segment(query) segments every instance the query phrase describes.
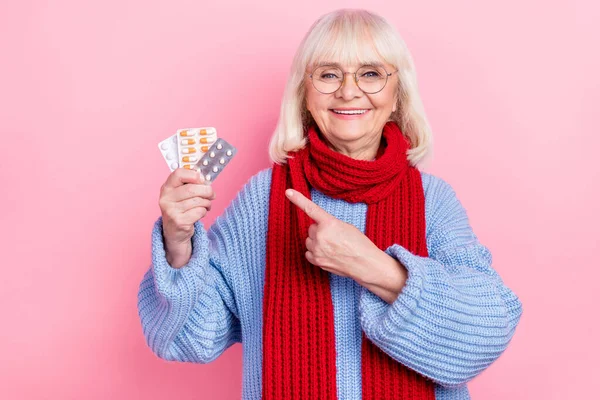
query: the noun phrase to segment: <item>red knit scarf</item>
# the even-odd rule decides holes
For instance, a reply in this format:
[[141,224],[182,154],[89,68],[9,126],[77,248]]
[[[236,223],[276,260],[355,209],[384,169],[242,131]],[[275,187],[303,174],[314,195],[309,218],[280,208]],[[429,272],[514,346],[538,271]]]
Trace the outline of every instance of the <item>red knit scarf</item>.
[[[308,235],[308,228],[313,222],[304,212],[285,197],[285,189],[292,187],[310,199],[310,186],[329,196],[351,202],[367,203],[366,235],[382,250],[397,242],[416,255],[427,256],[425,228],[424,195],[419,171],[408,163],[406,156],[409,145],[397,124],[388,121],[383,130],[383,139],[376,161],[356,160],[330,149],[320,138],[314,126],[308,130],[308,143],[305,148],[293,153],[287,164],[273,164],[268,226],[266,268],[263,309],[263,358],[262,381],[263,399],[336,399],[336,356],[333,307],[328,272],[309,263],[305,257],[305,241]],[[433,382],[397,362],[368,340],[363,331],[362,340],[362,398],[366,400],[397,399],[435,399]]]

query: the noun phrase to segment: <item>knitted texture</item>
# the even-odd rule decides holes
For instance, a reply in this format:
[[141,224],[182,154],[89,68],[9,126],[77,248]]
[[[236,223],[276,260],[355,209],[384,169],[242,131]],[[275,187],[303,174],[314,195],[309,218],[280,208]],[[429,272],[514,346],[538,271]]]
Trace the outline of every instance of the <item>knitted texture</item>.
[[[390,305],[350,278],[329,274],[334,314],[337,395],[339,399],[362,399],[361,349],[363,333],[384,352],[398,362],[435,382],[435,399],[440,400],[464,400],[470,398],[467,383],[491,365],[508,347],[522,314],[521,303],[492,267],[490,251],[478,241],[469,223],[466,212],[448,182],[421,171],[425,203],[426,234],[428,257],[416,256],[397,243],[385,250],[408,269],[408,278],[402,292]],[[192,257],[186,266],[174,270],[166,261],[162,231],[162,219],[158,218],[152,229],[152,263],[142,278],[138,294],[138,311],[146,343],[157,356],[168,361],[209,363],[235,343],[242,343],[243,371],[242,399],[260,399],[262,394],[262,358],[263,292],[265,279],[266,239],[272,171],[269,167],[254,175],[207,231],[201,221],[195,224]],[[367,205],[332,198],[312,188],[311,199],[330,214],[365,233]]]
[[[383,143],[375,161],[356,160],[332,150],[321,140],[316,125],[307,131],[308,142],[306,147],[299,151],[291,153],[288,164],[274,166],[270,198],[264,312],[263,347],[263,399],[336,399],[336,362],[333,307],[328,272],[309,263],[305,257],[305,243],[311,221],[305,212],[285,198],[284,191],[291,186],[310,199],[310,186],[328,195],[354,203],[361,202],[368,204],[366,234],[382,251],[394,243],[401,244],[416,254],[426,256],[424,200],[420,172],[409,165],[406,155],[410,145],[395,122],[388,122],[383,129]],[[405,391],[411,399],[434,399],[434,384],[391,358],[363,335],[362,346],[362,399],[401,399]]]

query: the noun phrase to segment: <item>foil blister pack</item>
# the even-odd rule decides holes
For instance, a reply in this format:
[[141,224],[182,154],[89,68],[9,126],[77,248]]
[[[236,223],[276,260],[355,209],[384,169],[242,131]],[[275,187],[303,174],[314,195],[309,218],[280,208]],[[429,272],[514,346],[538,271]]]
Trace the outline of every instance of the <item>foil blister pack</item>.
[[201,159],[195,167],[204,177],[208,181],[213,182],[238,151],[237,149],[220,137],[208,150],[208,151]]
[[160,142],[158,146],[165,160],[172,172],[178,167],[191,169],[208,150],[212,144],[216,142],[217,138],[217,130],[213,127],[202,127],[198,128],[191,128],[179,129],[176,134]]
[[213,182],[235,154],[238,150],[226,141],[217,137],[217,130],[213,127],[202,127],[198,128],[191,128],[179,129],[176,134],[160,142],[158,146],[171,172],[178,168],[196,169],[205,177],[206,181]]

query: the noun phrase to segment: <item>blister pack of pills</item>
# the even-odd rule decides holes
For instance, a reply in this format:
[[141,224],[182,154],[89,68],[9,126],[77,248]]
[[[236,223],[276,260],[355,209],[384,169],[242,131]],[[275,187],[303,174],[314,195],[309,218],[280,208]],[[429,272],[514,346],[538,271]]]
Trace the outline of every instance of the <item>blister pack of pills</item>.
[[191,169],[202,157],[217,140],[217,130],[213,127],[203,127],[199,128],[191,128],[179,129],[176,134],[160,142],[158,146],[171,171],[171,172],[180,167]]
[[176,134],[160,142],[158,146],[167,164],[172,172],[179,167],[178,159],[177,138]]
[[177,131],[178,143],[179,166],[185,168],[192,169],[195,164],[203,157],[204,153],[207,153],[212,144],[216,142],[217,138],[216,128],[210,127],[200,128],[181,129]]
[[200,171],[207,181],[212,182],[215,180],[224,168],[237,153],[237,149],[220,137],[208,150],[194,168]]

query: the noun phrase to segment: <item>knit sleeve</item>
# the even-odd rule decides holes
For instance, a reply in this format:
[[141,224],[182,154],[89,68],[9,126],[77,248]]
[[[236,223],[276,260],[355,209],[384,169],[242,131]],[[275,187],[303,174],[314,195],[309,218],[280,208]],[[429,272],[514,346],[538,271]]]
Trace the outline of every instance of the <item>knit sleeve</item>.
[[247,248],[245,235],[251,240],[252,235],[245,232],[254,226],[251,213],[241,212],[260,205],[267,196],[260,193],[268,183],[265,179],[268,170],[264,170],[250,179],[223,213],[219,216],[207,232],[201,220],[195,223],[195,230],[192,240],[192,255],[188,263],[179,269],[173,268],[167,263],[162,231],[162,217],[155,222],[152,233],[152,264],[142,279],[138,294],[138,311],[147,345],[158,357],[171,361],[208,363],[214,360],[235,343],[242,341],[242,331],[237,304],[236,287],[244,279],[241,271],[248,268],[250,253]]
[[162,217],[155,222],[152,234],[152,264],[142,280],[138,295],[138,311],[147,344],[158,357],[171,361],[202,363],[211,362],[236,342],[241,342],[241,329],[237,314],[233,292],[210,258],[208,237],[202,223],[195,222],[195,232],[192,238],[192,255],[188,263],[179,269],[173,268],[167,263],[162,232]]
[[504,283],[492,266],[492,257],[489,249],[480,243],[469,224],[466,212],[450,185],[438,178],[428,188],[432,210],[427,210],[432,226],[428,228],[427,240],[429,257],[421,257],[413,254],[399,244],[395,244],[386,249],[386,253],[395,258],[408,269],[408,278],[402,291],[393,303],[389,304],[365,288],[361,287],[359,309],[361,327],[369,339],[392,358],[443,386],[454,387],[465,384],[491,365],[507,348],[522,314],[522,305],[519,299]]

